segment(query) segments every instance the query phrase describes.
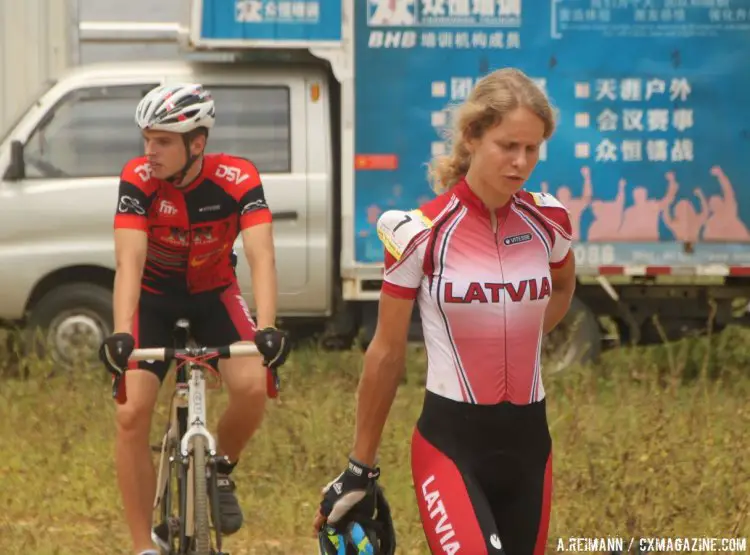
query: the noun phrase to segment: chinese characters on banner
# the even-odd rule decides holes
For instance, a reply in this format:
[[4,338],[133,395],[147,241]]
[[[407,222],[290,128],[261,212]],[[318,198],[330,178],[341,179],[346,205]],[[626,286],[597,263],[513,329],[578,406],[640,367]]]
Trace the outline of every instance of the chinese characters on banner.
[[240,23],[269,23],[274,22],[285,23],[317,23],[320,16],[320,2],[325,0],[235,0],[235,22]]
[[[694,124],[693,109],[685,104],[692,90],[689,81],[685,78],[674,77],[667,79],[656,78],[644,79],[635,77],[620,79],[604,78],[576,83],[574,93],[576,99],[594,99],[600,108],[593,114],[587,111],[576,111],[574,118],[575,128],[584,129],[595,126],[602,138],[594,147],[585,141],[574,144],[574,154],[576,158],[585,159],[593,158],[595,162],[675,162],[694,161],[694,139],[687,134]],[[669,140],[658,135],[671,131],[681,133]],[[654,101],[661,101],[669,99],[669,107],[653,106]],[[619,102],[622,108],[614,107],[611,103]]]
[[[468,97],[479,78],[500,67],[517,67],[533,79],[559,109],[556,133],[540,150],[540,162],[528,184],[529,190],[548,190],[568,207],[575,241],[587,252],[581,263],[677,263],[684,260],[678,244],[690,241],[705,256],[717,261],[719,247],[750,242],[750,203],[746,187],[750,174],[739,151],[750,138],[750,123],[741,92],[750,88],[750,57],[741,56],[750,39],[750,0],[362,0],[355,21],[357,66],[367,69],[357,72],[356,152],[392,155],[398,164],[387,172],[361,171],[356,174],[355,201],[358,261],[378,262],[382,250],[371,230],[379,212],[390,207],[412,208],[432,197],[424,166],[433,157],[448,153],[447,131],[452,130],[452,109]],[[722,256],[736,258],[740,250],[725,249]]]
[[194,8],[191,20],[191,39],[196,48],[217,47],[244,50],[258,48],[289,48],[298,49],[321,46],[327,48],[339,47],[342,37],[343,25],[342,0],[193,0]]
[[[521,24],[521,0],[367,0],[368,6],[369,48],[399,48],[408,49],[419,47],[434,49],[517,49],[521,47],[521,37],[518,29]],[[504,31],[497,28],[509,28]]]
[[727,29],[737,30],[750,29],[750,7],[745,0],[589,0],[581,2],[555,2],[557,8],[552,11],[552,38],[560,38],[568,32],[581,31],[595,31],[605,37],[617,36],[622,37],[666,36],[679,37],[716,36]]

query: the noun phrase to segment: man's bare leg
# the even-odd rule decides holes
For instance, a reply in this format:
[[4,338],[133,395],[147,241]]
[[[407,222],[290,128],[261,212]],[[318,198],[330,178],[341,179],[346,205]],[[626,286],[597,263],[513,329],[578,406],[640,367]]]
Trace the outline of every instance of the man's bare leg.
[[267,393],[266,386],[266,370],[258,357],[222,360],[220,368],[222,378],[228,389],[229,403],[218,423],[217,436],[217,450],[220,455],[226,457],[229,461],[217,463],[217,478],[221,519],[220,528],[225,535],[233,534],[242,527],[243,515],[235,494],[235,485],[230,476],[246,444],[261,424],[264,414]]
[[227,387],[229,400],[228,406],[219,420],[217,432],[219,449],[219,453],[228,457],[231,462],[236,462],[245,446],[261,424],[264,414],[267,395],[266,385],[267,381],[266,375],[267,371],[262,365],[261,359],[257,357],[239,358],[220,361],[225,365],[221,368],[222,378]]
[[151,538],[153,501],[156,487],[156,476],[150,448],[149,439],[153,410],[157,399],[160,386],[159,380],[153,373],[142,370],[128,370],[126,374],[127,392],[127,403],[117,406],[116,419],[117,428],[116,447],[116,467],[118,482],[124,507],[125,516],[131,535],[136,554],[155,547]]

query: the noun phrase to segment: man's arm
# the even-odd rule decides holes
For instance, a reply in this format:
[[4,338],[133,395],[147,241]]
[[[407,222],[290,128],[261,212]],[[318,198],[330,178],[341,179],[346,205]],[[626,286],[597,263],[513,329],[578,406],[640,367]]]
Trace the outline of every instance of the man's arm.
[[251,282],[256,311],[256,324],[259,329],[275,327],[277,299],[277,274],[275,262],[275,248],[273,238],[272,214],[265,198],[264,187],[258,170],[250,160],[237,157],[227,157],[227,163],[243,174],[242,185],[227,184],[228,190],[236,200],[239,213],[239,223],[245,256],[250,268]]
[[251,282],[256,308],[257,327],[261,329],[275,326],[277,298],[277,274],[275,260],[275,250],[271,223],[261,223],[243,229],[242,234],[243,247],[251,274]]
[[115,274],[113,299],[114,333],[133,333],[133,322],[140,298],[141,281],[147,253],[147,233],[141,230],[124,228],[115,230],[116,273]]
[[114,225],[114,234],[116,265],[113,299],[114,333],[132,333],[133,321],[139,303],[142,277],[147,254],[148,236],[148,211],[154,195],[154,188],[150,180],[150,173],[143,171],[145,160],[141,158],[132,160],[125,165],[121,174]]

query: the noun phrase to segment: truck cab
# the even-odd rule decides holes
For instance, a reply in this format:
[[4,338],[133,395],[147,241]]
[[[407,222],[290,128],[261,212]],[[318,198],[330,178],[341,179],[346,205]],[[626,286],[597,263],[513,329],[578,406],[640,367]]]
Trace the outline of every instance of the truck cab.
[[[258,167],[273,216],[279,286],[278,312],[282,316],[317,316],[330,314],[333,261],[332,227],[333,160],[327,73],[310,66],[286,66],[281,70],[262,64],[251,65],[167,61],[89,65],[74,69],[59,78],[7,134],[0,144],[0,265],[4,269],[0,300],[0,320],[45,330],[42,338],[57,356],[69,360],[79,348],[94,349],[112,329],[111,302],[115,263],[112,233],[120,173],[126,161],[143,153],[142,141],[133,117],[137,103],[150,88],[168,82],[201,82],[212,92],[217,104],[217,123],[210,135],[207,152],[223,152],[248,158]],[[252,305],[249,271],[239,237],[236,246],[238,275],[243,294]]]

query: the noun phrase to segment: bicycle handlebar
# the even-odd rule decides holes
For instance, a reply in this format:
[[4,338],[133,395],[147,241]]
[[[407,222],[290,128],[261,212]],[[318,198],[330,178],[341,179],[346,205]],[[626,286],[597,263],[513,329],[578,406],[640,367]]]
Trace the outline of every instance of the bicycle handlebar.
[[[134,361],[148,360],[169,362],[176,358],[189,357],[201,357],[208,356],[214,358],[227,358],[247,356],[255,356],[260,354],[255,344],[234,344],[232,345],[217,347],[196,347],[179,349],[159,347],[160,348],[143,348],[135,349],[130,355],[129,360]],[[112,395],[117,400],[120,389],[120,383],[121,375],[114,378],[112,385]],[[125,398],[123,393],[122,403]]]
[[143,348],[135,349],[129,358],[132,361],[152,360],[161,361],[170,361],[178,357],[188,357],[205,356],[207,355],[219,358],[228,358],[260,355],[256,345],[246,344],[234,344],[232,345],[217,347],[200,347],[180,349],[159,347],[160,348]]

